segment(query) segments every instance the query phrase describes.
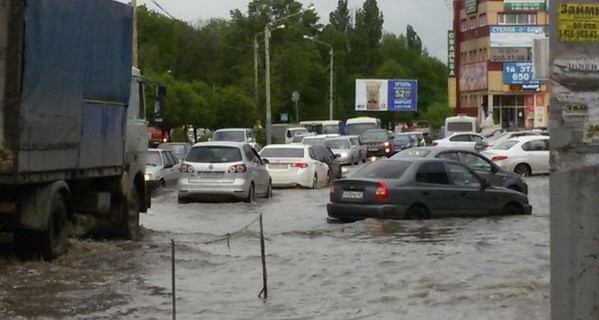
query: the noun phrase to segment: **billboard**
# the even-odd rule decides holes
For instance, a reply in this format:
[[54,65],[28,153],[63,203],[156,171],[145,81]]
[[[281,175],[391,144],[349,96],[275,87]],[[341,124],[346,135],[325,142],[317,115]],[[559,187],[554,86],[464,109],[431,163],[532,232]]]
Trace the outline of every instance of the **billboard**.
[[468,64],[460,66],[459,87],[460,91],[472,91],[486,89],[487,87],[487,62],[479,62],[477,63]]
[[533,63],[529,62],[504,62],[503,65],[503,84],[538,84],[542,82],[534,80],[533,73],[534,70]]
[[511,62],[509,61],[518,62],[526,62],[531,61],[532,57],[532,52],[531,48],[521,47],[497,47],[495,48],[490,48],[490,53],[489,57],[490,61],[495,62]]
[[356,79],[355,110],[358,111],[417,111],[417,80],[399,80],[377,79]]
[[545,0],[504,0],[505,7],[505,11],[544,11],[546,8]]
[[490,26],[490,47],[523,47],[532,48],[533,44],[533,39],[538,39],[545,38],[547,30],[546,26]]

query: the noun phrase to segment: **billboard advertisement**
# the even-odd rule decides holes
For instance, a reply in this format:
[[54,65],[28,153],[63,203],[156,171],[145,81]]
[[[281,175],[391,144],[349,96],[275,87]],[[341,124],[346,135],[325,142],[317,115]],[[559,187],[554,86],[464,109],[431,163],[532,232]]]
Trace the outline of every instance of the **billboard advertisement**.
[[460,91],[472,91],[486,89],[487,87],[487,62],[479,62],[477,63],[468,64],[460,66],[459,87]]
[[355,111],[417,111],[417,80],[399,80],[377,79],[356,79],[356,90]]
[[490,53],[489,57],[490,61],[495,62],[527,62],[532,60],[532,49],[524,47],[498,47],[494,48],[490,48]]
[[532,48],[533,44],[533,39],[540,39],[546,37],[547,28],[544,26],[490,26],[490,47],[521,47]]
[[504,84],[538,84],[541,82],[533,79],[533,74],[534,68],[533,63],[529,62],[504,62],[503,65],[503,80]]

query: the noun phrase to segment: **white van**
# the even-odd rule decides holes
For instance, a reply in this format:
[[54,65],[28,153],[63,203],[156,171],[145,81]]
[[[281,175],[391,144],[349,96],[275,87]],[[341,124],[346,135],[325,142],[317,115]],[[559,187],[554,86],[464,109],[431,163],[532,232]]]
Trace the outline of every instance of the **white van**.
[[354,135],[359,136],[364,132],[370,129],[381,129],[381,123],[380,119],[371,117],[357,117],[355,118],[351,118],[347,119],[345,126],[345,135]]
[[479,131],[479,127],[477,118],[464,115],[457,115],[459,116],[448,117],[445,119],[445,123],[444,130],[445,130],[444,137],[448,137],[457,132],[472,132],[476,133]]
[[321,134],[323,129],[323,120],[308,120],[306,121],[301,121],[300,120],[299,125],[305,127],[309,132],[313,132],[317,134]]
[[339,120],[325,120],[323,121],[322,122],[322,134],[340,134],[339,130],[340,122]]
[[293,139],[294,136],[299,135],[304,135],[309,133],[307,129],[304,127],[290,127],[292,128],[287,128],[285,132],[285,143],[288,144],[292,143]]

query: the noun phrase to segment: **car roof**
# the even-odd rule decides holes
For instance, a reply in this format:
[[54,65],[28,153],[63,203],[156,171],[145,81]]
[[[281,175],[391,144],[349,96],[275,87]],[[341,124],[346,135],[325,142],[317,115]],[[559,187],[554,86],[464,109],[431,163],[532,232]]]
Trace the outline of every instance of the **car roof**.
[[513,137],[507,140],[515,140],[524,142],[532,140],[549,140],[550,138],[549,136],[543,135],[525,135],[527,136]]
[[196,143],[191,147],[210,146],[218,146],[237,147],[242,147],[247,144],[249,144],[247,142],[243,142],[223,141],[210,141],[208,142],[200,142]]
[[271,148],[291,148],[302,149],[306,147],[310,147],[310,145],[300,144],[271,144],[266,146],[262,149]]
[[215,130],[215,132],[220,131],[250,131],[254,129],[248,128],[222,128],[220,129]]
[[160,143],[159,146],[162,145],[190,145],[190,143],[186,142],[166,142],[164,143]]

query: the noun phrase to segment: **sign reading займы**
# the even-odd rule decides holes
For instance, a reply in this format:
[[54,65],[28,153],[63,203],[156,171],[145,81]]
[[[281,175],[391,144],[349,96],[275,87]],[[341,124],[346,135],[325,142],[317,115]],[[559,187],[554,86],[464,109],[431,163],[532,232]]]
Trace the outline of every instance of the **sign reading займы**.
[[558,40],[564,42],[599,42],[599,4],[570,4],[566,3],[560,5],[557,11],[557,34]]
[[355,107],[357,111],[417,111],[417,80],[397,80],[375,79],[356,79]]

